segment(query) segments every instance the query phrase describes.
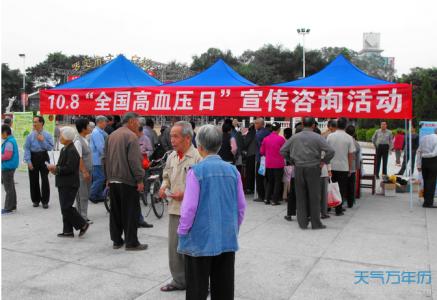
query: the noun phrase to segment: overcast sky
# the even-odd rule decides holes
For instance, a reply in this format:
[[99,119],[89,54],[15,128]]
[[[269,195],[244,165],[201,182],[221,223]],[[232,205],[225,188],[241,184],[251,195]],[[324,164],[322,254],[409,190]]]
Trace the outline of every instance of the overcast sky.
[[384,56],[394,56],[398,74],[407,73],[411,67],[437,67],[437,1],[386,1],[382,0],[352,1],[324,0],[317,1],[265,0],[242,1],[234,0],[207,1],[187,0],[172,1],[158,0],[153,1],[129,0],[119,1],[49,0],[27,1],[21,0],[2,0],[2,62],[8,63],[11,68],[21,68],[22,62],[17,54],[25,52],[27,67],[43,61],[48,53],[59,51],[68,54],[106,55],[123,53],[129,57],[136,55],[162,62],[174,60],[190,63],[193,55],[202,53],[210,47],[229,49],[237,56],[247,49],[255,50],[267,43],[280,44],[291,49],[301,42],[296,30],[299,26],[312,29],[306,40],[306,47],[312,49],[327,46],[343,46],[358,51],[362,49],[362,36],[364,32],[381,32],[381,46]]

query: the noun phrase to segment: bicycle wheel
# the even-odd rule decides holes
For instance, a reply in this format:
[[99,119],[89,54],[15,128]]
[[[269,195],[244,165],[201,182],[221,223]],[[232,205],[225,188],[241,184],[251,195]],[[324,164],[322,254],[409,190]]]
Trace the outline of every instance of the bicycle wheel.
[[163,216],[164,210],[164,200],[159,197],[159,191],[161,184],[160,180],[155,180],[152,184],[151,186],[150,197],[153,210],[157,218],[161,218]]
[[148,193],[145,191],[141,193],[140,194],[140,201],[142,201],[146,208],[145,207],[144,216],[147,218],[149,215],[152,209],[152,206],[148,203],[147,198]]
[[140,192],[140,198],[144,205],[145,206],[147,207],[149,205],[147,199],[147,195],[149,191],[149,184],[148,180],[145,179],[144,182],[144,190],[141,194]]

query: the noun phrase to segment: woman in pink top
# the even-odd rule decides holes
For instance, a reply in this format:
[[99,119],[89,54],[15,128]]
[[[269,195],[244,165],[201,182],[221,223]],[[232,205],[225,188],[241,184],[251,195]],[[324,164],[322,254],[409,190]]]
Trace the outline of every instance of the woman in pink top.
[[285,162],[283,157],[281,156],[280,151],[281,148],[285,142],[285,138],[278,135],[281,129],[280,124],[276,122],[272,124],[272,133],[264,138],[260,150],[260,154],[265,157],[267,187],[265,204],[279,205],[282,197],[282,187],[283,189],[282,181],[284,170]]
[[400,130],[398,130],[394,138],[393,145],[393,150],[395,151],[396,157],[396,165],[399,166],[400,166],[400,161],[401,155],[404,145],[405,136],[403,132]]

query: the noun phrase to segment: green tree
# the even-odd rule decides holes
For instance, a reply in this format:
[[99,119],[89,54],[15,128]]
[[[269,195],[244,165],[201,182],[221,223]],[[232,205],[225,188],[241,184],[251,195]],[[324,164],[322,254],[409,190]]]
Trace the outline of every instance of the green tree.
[[47,59],[33,67],[27,69],[29,75],[33,80],[33,81],[39,85],[44,85],[48,83],[54,82],[58,85],[67,81],[67,75],[64,71],[72,70],[73,64],[79,61],[82,61],[86,59],[90,59],[90,57],[85,55],[78,55],[68,56],[60,52],[55,52],[47,55]]
[[342,54],[349,60],[350,60],[358,55],[359,54],[355,51],[344,47],[324,47],[319,51],[321,51],[322,59],[327,62],[330,62],[335,59],[338,55]]
[[398,80],[399,82],[412,84],[413,104],[413,115],[416,120],[416,123],[422,120],[437,120],[437,101],[436,97],[437,83],[437,68],[413,68],[410,73],[402,75]]
[[215,48],[209,48],[207,51],[199,56],[196,55],[192,57],[193,60],[190,68],[191,70],[199,72],[204,70],[221,58],[229,65],[233,67],[237,66],[239,64],[238,59],[234,56],[230,50],[223,51],[219,49]]
[[[10,111],[21,111],[22,109],[21,99],[20,95],[22,91],[23,77],[22,73],[17,69],[10,69],[8,65],[2,62],[2,74],[1,72],[2,80],[2,89],[1,93],[2,101],[2,112],[4,112],[9,103],[8,99],[15,96],[17,100],[14,103]],[[26,80],[26,93],[32,92],[33,88],[33,83],[28,77]]]

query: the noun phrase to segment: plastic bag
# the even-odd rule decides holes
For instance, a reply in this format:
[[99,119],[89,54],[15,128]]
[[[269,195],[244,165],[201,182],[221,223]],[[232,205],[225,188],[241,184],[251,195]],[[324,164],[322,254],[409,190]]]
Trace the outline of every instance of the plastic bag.
[[336,207],[342,203],[342,199],[338,183],[336,182],[329,182],[328,187],[328,199],[327,201],[328,207],[332,208]]
[[264,176],[265,176],[266,171],[265,162],[265,158],[263,155],[260,160],[260,166],[258,172],[259,175]]
[[142,165],[143,169],[147,170],[150,166],[150,162],[146,154],[143,155]]

